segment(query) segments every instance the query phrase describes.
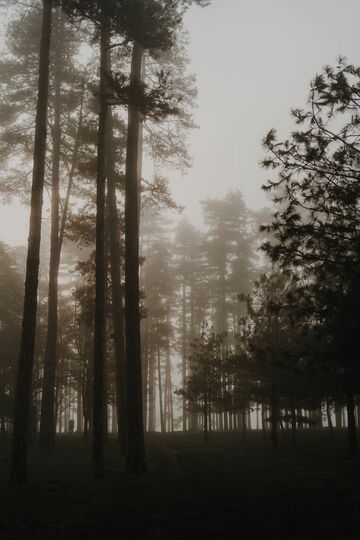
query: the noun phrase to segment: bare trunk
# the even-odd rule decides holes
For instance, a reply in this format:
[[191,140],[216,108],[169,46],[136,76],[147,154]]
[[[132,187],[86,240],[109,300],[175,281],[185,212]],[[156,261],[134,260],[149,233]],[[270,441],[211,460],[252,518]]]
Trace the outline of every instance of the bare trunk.
[[[139,207],[140,203],[139,184],[139,142],[141,138],[141,116],[138,110],[131,104],[129,105],[126,165],[125,200],[125,328],[126,358],[128,425],[128,446],[126,466],[128,472],[138,473],[146,471],[143,417],[142,388],[141,357],[139,275]],[[135,92],[142,79],[143,48],[135,42],[133,48],[130,86]]]
[[[127,445],[127,429],[126,388],[125,355],[124,326],[124,313],[123,298],[121,288],[121,259],[120,226],[118,216],[115,179],[115,168],[113,146],[113,131],[112,112],[109,106],[108,114],[107,137],[107,189],[108,226],[110,261],[112,304],[113,330],[115,355],[116,385],[116,396],[117,416],[118,438],[122,451],[125,452]],[[108,62],[110,72],[110,59]]]
[[104,393],[105,387],[106,325],[105,302],[106,272],[105,227],[106,171],[106,148],[107,90],[107,52],[110,40],[107,19],[102,13],[100,56],[100,103],[98,137],[97,174],[97,189],[96,206],[97,210],[96,221],[96,262],[95,285],[96,292],[95,303],[94,361],[93,396],[93,473],[95,478],[102,478],[104,474],[104,453],[103,449],[105,433],[105,397]]
[[51,197],[51,234],[48,303],[48,320],[44,365],[44,373],[43,378],[39,443],[42,449],[49,451],[53,450],[55,445],[56,423],[54,406],[55,402],[55,387],[58,341],[58,279],[60,262],[59,235],[60,191],[60,162],[61,140],[61,92],[62,70],[63,38],[65,20],[64,15],[59,7],[57,16],[55,38],[55,86],[53,140]]
[[157,357],[157,363],[158,379],[159,401],[160,423],[161,433],[165,432],[164,414],[163,407],[163,398],[162,385],[161,364],[160,346],[158,344]]
[[149,403],[148,420],[148,428],[149,432],[155,432],[155,415],[156,411],[155,400],[155,357],[153,348],[151,345],[149,356],[149,390],[148,399]]
[[[182,288],[182,386],[185,391],[187,378],[186,343],[186,287],[184,282]],[[183,431],[186,432],[187,430],[187,419],[186,402],[186,398],[183,394],[182,401],[182,419]]]

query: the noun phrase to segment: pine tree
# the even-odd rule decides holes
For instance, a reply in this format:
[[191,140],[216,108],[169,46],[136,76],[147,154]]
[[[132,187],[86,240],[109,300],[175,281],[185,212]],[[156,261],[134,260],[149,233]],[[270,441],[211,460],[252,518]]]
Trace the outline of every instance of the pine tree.
[[49,69],[52,14],[52,0],[43,0],[43,22],[41,38],[39,66],[39,89],[37,107],[34,150],[34,161],[28,250],[26,272],[24,310],[19,360],[15,394],[14,427],[10,469],[11,481],[16,484],[25,484],[27,480],[27,442],[29,419],[31,385],[34,355],[34,347],[36,324],[37,293],[41,229],[42,207],[44,179],[47,125],[47,112],[49,85]]

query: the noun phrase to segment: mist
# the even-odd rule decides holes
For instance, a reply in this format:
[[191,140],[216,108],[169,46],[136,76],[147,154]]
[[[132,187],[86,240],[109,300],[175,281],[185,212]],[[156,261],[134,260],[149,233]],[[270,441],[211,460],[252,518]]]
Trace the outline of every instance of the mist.
[[264,0],[60,0],[0,1],[0,163],[0,536],[6,538],[245,538],[358,538],[358,441],[360,421],[359,318],[360,205],[360,53],[357,27],[360,9],[357,2]]

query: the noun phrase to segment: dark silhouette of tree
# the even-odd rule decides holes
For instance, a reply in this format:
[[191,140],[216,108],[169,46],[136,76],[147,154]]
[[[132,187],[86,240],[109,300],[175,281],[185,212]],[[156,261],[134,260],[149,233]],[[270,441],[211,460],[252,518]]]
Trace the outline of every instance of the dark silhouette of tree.
[[39,88],[35,132],[34,155],[34,163],[31,202],[30,224],[26,273],[24,307],[21,341],[15,394],[14,427],[10,469],[11,481],[16,484],[25,484],[27,480],[27,442],[29,419],[32,372],[33,368],[36,321],[37,295],[42,209],[46,145],[47,121],[47,111],[49,84],[49,68],[52,13],[52,0],[43,0],[43,22],[41,38],[39,68]]
[[[268,154],[263,165],[278,172],[277,178],[270,180],[264,189],[274,192],[274,198],[279,208],[274,217],[273,223],[264,229],[272,233],[274,240],[266,243],[264,249],[281,267],[297,270],[305,281],[302,297],[307,304],[307,309],[313,312],[315,324],[322,326],[329,339],[330,361],[336,355],[339,370],[345,374],[338,379],[344,384],[348,413],[349,448],[352,454],[356,454],[356,437],[354,407],[354,380],[358,364],[355,357],[352,338],[357,331],[359,321],[356,309],[352,308],[359,297],[358,281],[359,255],[359,223],[358,219],[359,189],[359,122],[358,115],[360,70],[341,59],[335,68],[326,67],[322,74],[315,77],[311,87],[309,106],[307,110],[297,109],[293,111],[293,116],[300,128],[285,142],[277,142],[274,131],[270,132],[264,142]],[[333,370],[333,361],[328,366]]]

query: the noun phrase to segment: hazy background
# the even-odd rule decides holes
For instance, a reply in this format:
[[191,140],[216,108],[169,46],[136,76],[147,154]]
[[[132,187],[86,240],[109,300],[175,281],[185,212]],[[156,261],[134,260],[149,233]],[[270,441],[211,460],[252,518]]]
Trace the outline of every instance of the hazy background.
[[[267,173],[258,166],[262,156],[261,139],[272,126],[285,136],[293,126],[288,116],[291,107],[305,105],[310,79],[326,64],[334,64],[339,54],[346,56],[352,63],[360,65],[360,41],[359,37],[360,5],[358,0],[213,0],[212,5],[206,9],[192,8],[186,17],[185,23],[190,35],[189,54],[192,60],[190,70],[197,74],[199,95],[195,119],[200,128],[190,135],[189,144],[195,164],[186,177],[182,177],[176,172],[170,176],[172,192],[176,201],[186,207],[186,213],[197,225],[201,220],[199,200],[209,197],[221,197],[231,188],[241,189],[250,208],[260,208],[269,203],[260,189]],[[26,209],[14,202],[12,206],[0,206],[0,239],[12,245],[25,244],[28,222]]]

